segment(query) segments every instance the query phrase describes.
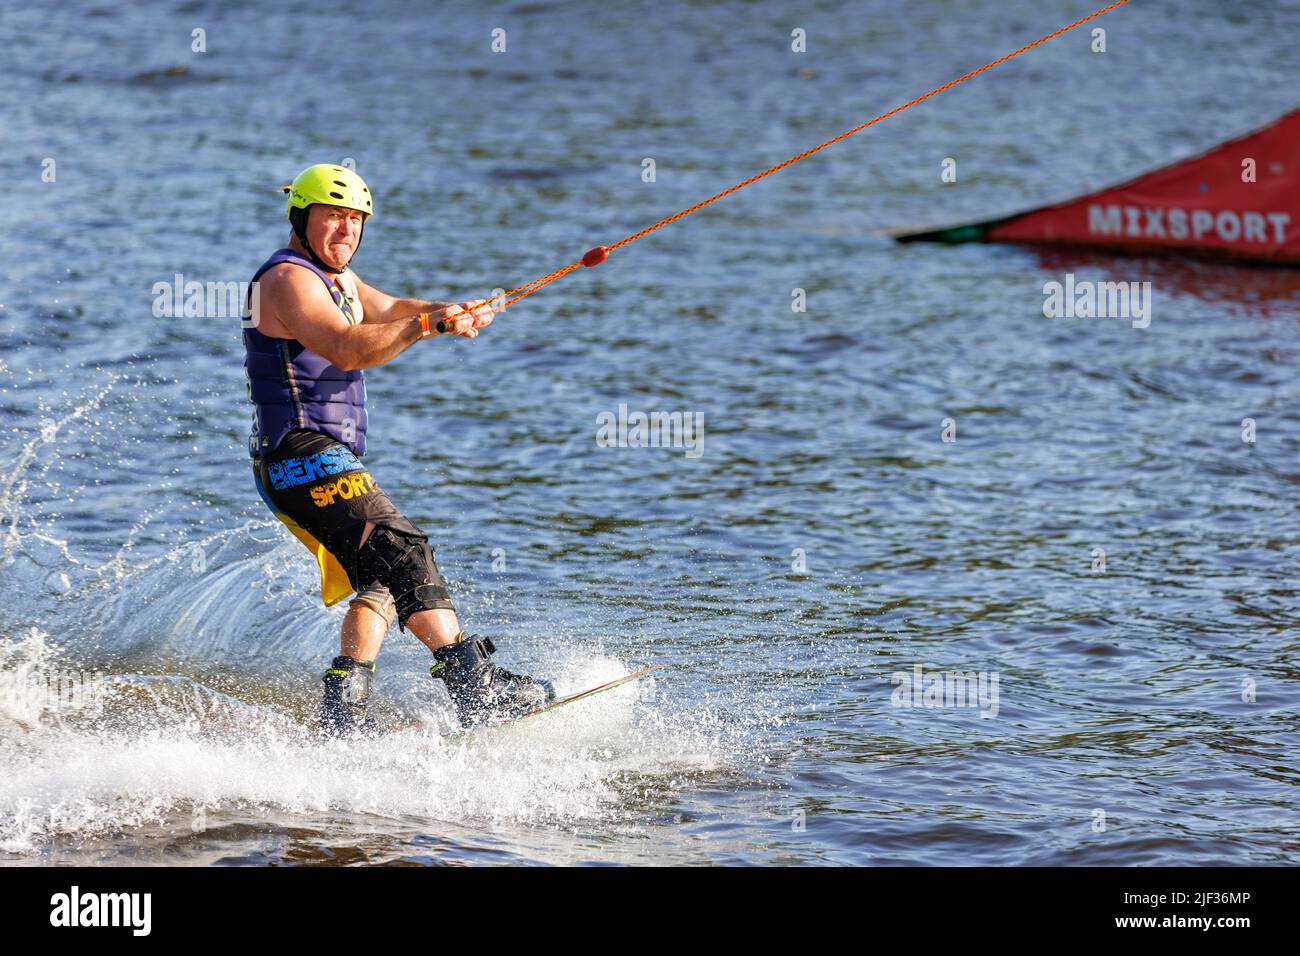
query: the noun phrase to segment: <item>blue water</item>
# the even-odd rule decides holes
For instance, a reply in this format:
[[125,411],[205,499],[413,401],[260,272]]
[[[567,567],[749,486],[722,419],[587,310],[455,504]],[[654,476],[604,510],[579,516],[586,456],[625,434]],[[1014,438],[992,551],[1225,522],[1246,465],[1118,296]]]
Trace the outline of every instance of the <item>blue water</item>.
[[[884,229],[983,217],[1067,197],[1212,146],[1294,108],[1295,6],[1134,3],[1106,16],[1107,53],[1093,54],[1086,27],[834,146],[515,304],[476,340],[424,341],[368,376],[371,473],[431,539],[469,629],[494,637],[505,665],[552,676],[568,692],[653,662],[667,667],[651,679],[517,728],[467,739],[398,732],[370,746],[315,744],[305,732],[344,612],[322,607],[310,558],[257,499],[245,460],[248,420],[237,319],[154,317],[155,283],[243,281],[289,234],[279,187],[310,162],[354,160],[378,206],[354,266],[367,282],[395,294],[466,300],[539,277],[1096,9],[1089,3],[548,4],[322,3],[63,3],[56,11],[5,4],[0,28],[8,65],[0,99],[8,228],[0,230],[0,809],[0,859],[7,863],[323,863],[1277,864],[1297,861],[1297,527],[1300,276],[1292,272],[996,247],[896,246]],[[379,660],[378,689],[388,718],[447,727],[450,707],[427,676],[428,650],[394,628]],[[1152,325],[1042,316],[1044,282],[1078,279],[1152,282]],[[620,407],[704,416],[703,450],[598,447],[597,417]],[[915,669],[996,676],[997,706],[895,707],[893,678]],[[72,675],[92,681],[102,706],[74,708],[30,692]],[[946,157],[958,160],[958,183],[938,181]],[[789,52],[792,29],[807,31],[807,53]]]

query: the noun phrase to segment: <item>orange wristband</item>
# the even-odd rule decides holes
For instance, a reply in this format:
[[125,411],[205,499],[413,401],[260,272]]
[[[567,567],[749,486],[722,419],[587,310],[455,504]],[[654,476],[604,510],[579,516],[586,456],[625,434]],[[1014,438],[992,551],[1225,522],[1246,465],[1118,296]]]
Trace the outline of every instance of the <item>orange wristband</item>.
[[429,322],[430,314],[426,312],[418,314],[421,323],[422,335],[421,337],[429,337],[431,333]]

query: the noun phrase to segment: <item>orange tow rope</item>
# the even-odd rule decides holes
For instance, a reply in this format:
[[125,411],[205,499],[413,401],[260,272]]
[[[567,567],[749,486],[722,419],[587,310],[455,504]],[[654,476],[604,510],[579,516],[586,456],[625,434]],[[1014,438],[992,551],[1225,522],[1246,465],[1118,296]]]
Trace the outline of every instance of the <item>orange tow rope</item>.
[[[507,300],[495,311],[500,311],[581,266],[593,267],[604,261],[610,253],[743,188],[812,155],[821,150],[972,78],[1100,16],[1128,2],[1128,0],[1117,0],[1111,4],[945,84],[789,159],[608,246],[598,246],[585,253],[581,259],[553,272],[487,301],[490,306],[502,297]],[[455,318],[468,313],[463,309],[438,324],[439,331],[444,331]]]

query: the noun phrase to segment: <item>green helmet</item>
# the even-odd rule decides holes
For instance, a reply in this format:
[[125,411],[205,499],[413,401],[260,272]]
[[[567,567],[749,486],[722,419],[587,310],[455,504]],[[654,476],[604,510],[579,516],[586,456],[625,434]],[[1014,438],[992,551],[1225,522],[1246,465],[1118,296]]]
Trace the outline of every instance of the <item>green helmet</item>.
[[353,170],[335,164],[318,164],[309,167],[300,173],[286,190],[288,194],[288,214],[292,219],[292,210],[296,208],[306,209],[311,204],[318,203],[354,209],[370,216],[374,211],[371,193],[363,179]]
[[[289,186],[281,187],[288,195],[287,215],[297,237],[318,267],[325,271],[338,274],[341,270],[324,262],[311,247],[306,233],[307,211],[313,203],[354,209],[364,214],[367,221],[373,213],[373,201],[370,191],[362,178],[353,170],[334,164],[316,164],[302,171]],[[357,246],[359,251],[360,237]]]

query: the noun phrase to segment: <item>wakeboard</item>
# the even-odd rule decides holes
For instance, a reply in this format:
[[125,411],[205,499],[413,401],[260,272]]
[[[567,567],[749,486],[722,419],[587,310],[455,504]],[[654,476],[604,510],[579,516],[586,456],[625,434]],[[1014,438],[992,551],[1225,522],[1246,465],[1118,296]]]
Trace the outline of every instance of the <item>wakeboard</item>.
[[[461,728],[443,733],[444,737],[457,736],[512,725],[552,711],[575,702],[616,688],[661,669],[665,666],[656,664],[588,689],[569,695],[511,716],[502,717],[467,728]],[[412,724],[400,729],[406,730],[421,729],[433,729],[431,724]]]

